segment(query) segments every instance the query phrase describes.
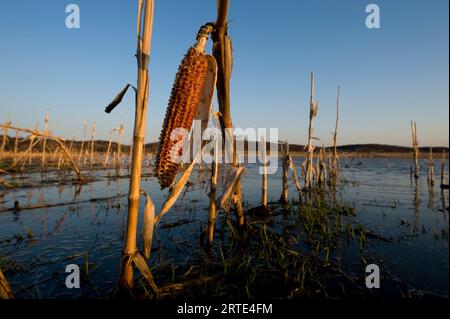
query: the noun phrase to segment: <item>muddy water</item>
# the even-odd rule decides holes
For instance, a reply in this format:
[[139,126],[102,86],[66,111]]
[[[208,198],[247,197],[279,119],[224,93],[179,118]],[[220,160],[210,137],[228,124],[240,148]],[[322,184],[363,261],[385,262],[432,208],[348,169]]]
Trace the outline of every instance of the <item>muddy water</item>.
[[[125,226],[128,184],[127,171],[122,169],[120,178],[112,177],[117,172],[104,170],[93,174],[94,181],[82,186],[59,182],[61,178],[58,173],[36,174],[23,177],[16,176],[16,181],[34,186],[0,191],[0,231],[0,265],[18,298],[104,298],[113,289],[119,274],[119,264]],[[439,296],[448,296],[449,251],[448,246],[448,191],[442,193],[439,187],[440,162],[436,161],[436,186],[430,190],[426,180],[426,161],[422,163],[422,177],[416,182],[409,177],[410,161],[401,159],[342,159],[342,175],[347,182],[337,190],[337,198],[356,207],[358,221],[382,239],[370,241],[365,247],[364,254],[388,269],[390,274],[414,289]],[[192,183],[182,197],[161,222],[155,235],[150,263],[153,269],[187,264],[200,249],[199,239],[200,229],[206,227],[208,218],[208,169],[203,165],[203,172],[195,172],[191,178]],[[242,182],[244,203],[247,208],[259,205],[261,182],[258,165],[248,164]],[[358,244],[350,243],[341,250],[341,262],[358,275],[363,275]],[[82,269],[88,267],[88,276],[79,289],[67,289],[65,267],[69,264],[77,264]],[[168,192],[160,190],[157,181],[152,177],[145,177],[141,185],[152,197],[156,207],[160,208]],[[281,190],[281,168],[268,181],[268,200],[278,200]],[[14,206],[16,200],[21,207],[37,206],[37,208],[17,211],[3,211]],[[295,188],[292,183],[289,187],[290,199],[297,198]],[[302,158],[294,158],[296,165],[299,170]],[[152,169],[146,168],[143,172],[150,174]],[[45,186],[39,184],[42,179],[46,181]],[[41,206],[60,204],[53,207]]]

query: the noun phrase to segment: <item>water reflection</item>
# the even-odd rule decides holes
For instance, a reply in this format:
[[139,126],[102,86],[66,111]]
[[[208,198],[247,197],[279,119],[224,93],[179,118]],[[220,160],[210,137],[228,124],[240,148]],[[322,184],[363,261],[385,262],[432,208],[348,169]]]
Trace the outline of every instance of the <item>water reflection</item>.
[[449,210],[449,208],[446,204],[445,191],[444,189],[441,189],[441,209],[443,213],[444,220],[447,221],[447,214]]
[[413,200],[413,208],[414,206],[413,213],[413,222],[412,233],[417,235],[419,227],[419,222],[420,204],[421,204],[419,187],[418,182],[418,178],[417,180],[415,177],[413,195],[414,193]]
[[[115,168],[95,172],[95,181],[88,184],[49,185],[39,188],[18,189],[4,194],[2,206],[12,208],[15,200],[26,202],[28,206],[78,201],[75,205],[9,212],[0,214],[0,239],[10,238],[14,234],[25,235],[23,224],[29,226],[36,236],[40,233],[39,241],[33,247],[23,246],[2,246],[0,253],[25,264],[37,256],[42,259],[41,264],[25,274],[21,273],[11,277],[11,282],[32,287],[34,277],[50,278],[54,270],[52,261],[88,251],[91,262],[101,264],[92,280],[99,286],[103,286],[112,278],[116,278],[126,223],[126,196],[108,200],[90,201],[91,199],[115,196],[127,191],[129,180],[123,176],[114,178]],[[448,292],[448,250],[448,240],[436,241],[431,230],[425,234],[419,230],[434,228],[439,235],[448,226],[447,195],[441,190],[439,205],[438,190],[428,188],[422,181],[408,178],[408,160],[395,160],[361,159],[357,162],[347,161],[347,168],[342,168],[342,176],[348,182],[337,186],[330,185],[331,200],[335,203],[342,199],[348,203],[355,203],[359,221],[369,229],[373,229],[389,238],[400,239],[386,249],[389,244],[374,242],[372,249],[376,255],[396,262],[395,269],[400,277],[406,271],[416,285]],[[169,214],[161,221],[161,225],[175,223],[183,219],[192,221],[178,227],[160,228],[156,231],[154,242],[158,249],[152,262],[181,263],[192,257],[192,252],[198,252],[199,229],[207,225],[208,192],[209,188],[209,167],[204,166],[192,175],[191,182]],[[246,206],[253,207],[260,204],[261,192],[261,180],[257,165],[247,165],[242,185]],[[151,194],[156,207],[160,208],[167,194],[166,190],[161,192],[155,178],[151,177],[143,180],[142,187]],[[276,174],[268,176],[268,199],[277,200],[282,190],[281,166]],[[63,288],[58,288],[57,281],[39,284],[43,296],[53,296],[64,293]],[[228,216],[220,213],[217,222],[217,236],[225,236],[224,228],[227,218],[234,220],[232,215]],[[427,270],[440,282],[427,282],[413,266],[417,264]],[[335,244],[343,259],[338,261],[341,265],[348,265],[349,261],[344,242]],[[294,158],[299,174],[300,184],[304,185],[304,175],[300,158]],[[220,169],[218,195],[223,189],[226,171],[222,165]],[[294,184],[289,183],[290,200],[298,200],[298,194]],[[415,258],[418,254],[426,257],[430,265],[420,264]],[[56,180],[58,173],[48,171],[48,178]],[[287,225],[282,221],[289,216],[280,216],[280,230]],[[400,226],[400,220],[408,219],[410,227]],[[29,178],[34,181],[40,178],[38,174]],[[427,214],[434,210],[438,210],[444,213]],[[143,173],[152,174],[150,168]],[[83,262],[74,258],[74,263]],[[412,233],[417,236],[407,236]]]
[[79,184],[75,184],[74,189],[74,194],[72,198],[73,201],[77,201],[75,200],[79,199],[80,195],[83,185],[81,183]]
[[430,183],[428,183],[428,207],[432,210],[436,209],[435,208],[435,200],[434,185],[433,185]]

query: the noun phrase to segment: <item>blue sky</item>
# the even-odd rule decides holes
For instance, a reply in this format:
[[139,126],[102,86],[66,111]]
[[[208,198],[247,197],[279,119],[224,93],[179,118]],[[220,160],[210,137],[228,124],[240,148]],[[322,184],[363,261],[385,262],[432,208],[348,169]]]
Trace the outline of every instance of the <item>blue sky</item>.
[[[409,120],[417,121],[420,145],[449,146],[449,41],[448,0],[385,1],[375,0],[279,0],[230,0],[230,29],[234,50],[234,67],[231,87],[233,124],[242,127],[278,127],[280,138],[293,143],[305,143],[308,125],[309,72],[314,71],[316,75],[316,97],[319,101],[319,110],[315,126],[315,134],[325,145],[330,143],[335,117],[335,101],[338,83],[343,87],[340,119],[339,144],[362,143],[410,144]],[[109,130],[125,121],[125,141],[131,141],[134,112],[134,99],[131,93],[110,116],[103,112],[104,108],[126,83],[136,82],[135,43],[137,1],[111,0],[58,0],[30,1],[2,1],[0,5],[0,121],[10,120],[20,127],[34,127],[38,121],[42,129],[45,111],[50,113],[50,127],[57,135],[80,138],[84,121],[97,124],[97,137],[107,139]],[[146,141],[155,141],[159,135],[172,84],[178,65],[186,51],[193,42],[198,28],[206,22],[216,20],[216,0],[156,0],[150,69],[150,94]],[[365,6],[370,3],[377,3],[381,10],[381,29],[366,29],[365,24]],[[71,3],[79,4],[81,14],[81,29],[67,29],[65,7]]]

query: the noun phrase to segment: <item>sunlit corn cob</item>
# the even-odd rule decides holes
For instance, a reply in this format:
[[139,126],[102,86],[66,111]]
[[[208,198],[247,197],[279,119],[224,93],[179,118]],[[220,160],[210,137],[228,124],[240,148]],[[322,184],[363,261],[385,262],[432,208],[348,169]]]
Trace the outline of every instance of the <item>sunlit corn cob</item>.
[[158,178],[161,188],[166,188],[172,184],[177,174],[180,164],[173,160],[182,156],[182,151],[174,152],[174,145],[180,141],[185,142],[186,136],[178,140],[172,141],[170,137],[173,130],[179,128],[183,128],[190,131],[199,102],[201,93],[204,86],[208,68],[208,59],[202,51],[195,48],[190,48],[183,60],[178,70],[172,90],[161,133],[159,143],[159,149],[157,153],[156,160],[155,174]]

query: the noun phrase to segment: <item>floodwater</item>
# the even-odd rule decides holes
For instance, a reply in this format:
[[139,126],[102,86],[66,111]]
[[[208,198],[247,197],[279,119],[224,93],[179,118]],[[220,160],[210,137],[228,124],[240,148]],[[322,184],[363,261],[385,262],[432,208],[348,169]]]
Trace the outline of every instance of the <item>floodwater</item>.
[[[105,298],[114,287],[119,276],[121,251],[126,223],[128,180],[127,169],[121,169],[119,178],[115,176],[115,170],[100,170],[93,173],[94,181],[84,185],[76,185],[66,181],[71,179],[67,175],[62,179],[58,172],[50,172],[43,176],[39,173],[25,176],[3,176],[3,178],[30,186],[0,191],[0,266],[8,280],[17,298]],[[343,158],[341,162],[341,176],[347,181],[337,190],[337,197],[342,201],[356,208],[356,220],[384,240],[373,240],[365,248],[365,253],[372,262],[382,265],[382,279],[384,269],[412,290],[440,297],[448,296],[449,286],[449,253],[448,190],[440,192],[440,161],[435,162],[435,187],[429,188],[426,181],[427,161],[422,160],[421,177],[417,182],[409,177],[410,159]],[[188,264],[193,257],[192,253],[200,250],[199,238],[200,230],[207,226],[208,216],[208,187],[209,171],[204,165],[202,172],[195,172],[191,178],[192,183],[173,208],[162,220],[156,231],[153,242],[152,256],[149,262],[151,269],[166,266]],[[260,205],[261,191],[261,177],[255,164],[247,164],[242,180],[244,207],[249,208]],[[364,269],[360,261],[357,244],[351,243],[342,249],[342,263],[363,280]],[[151,176],[151,168],[146,167],[141,187],[152,197],[158,212],[168,192],[161,191],[155,178]],[[80,289],[68,289],[65,284],[66,277],[65,266],[76,263],[83,270],[87,265],[88,280],[83,281]],[[268,180],[268,201],[277,201],[281,193],[281,167]],[[9,210],[17,200],[21,207],[37,206],[33,209]],[[297,198],[295,186],[290,182],[289,193],[291,199]],[[302,158],[293,158],[299,171]],[[142,197],[140,213],[140,227],[144,201]],[[46,179],[45,185],[39,182]]]

